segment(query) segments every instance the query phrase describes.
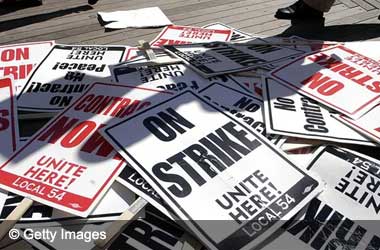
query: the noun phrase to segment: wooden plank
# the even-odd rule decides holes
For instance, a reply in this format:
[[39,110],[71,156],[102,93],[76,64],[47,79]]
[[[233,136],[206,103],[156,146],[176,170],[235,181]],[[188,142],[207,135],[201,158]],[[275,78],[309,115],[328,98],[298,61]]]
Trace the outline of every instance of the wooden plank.
[[340,0],[341,2],[342,3],[346,5],[347,7],[352,8],[357,6],[359,5],[354,2],[355,1],[349,0]]
[[363,0],[352,0],[356,3],[361,7],[366,10],[368,11],[374,9],[374,6],[373,6],[365,1]]

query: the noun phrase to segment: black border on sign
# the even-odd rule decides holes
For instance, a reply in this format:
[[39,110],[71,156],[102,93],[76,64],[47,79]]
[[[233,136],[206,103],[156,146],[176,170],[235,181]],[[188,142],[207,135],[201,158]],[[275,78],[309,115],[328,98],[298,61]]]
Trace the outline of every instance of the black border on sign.
[[[157,107],[167,103],[186,94],[192,95],[196,98],[201,102],[209,106],[213,109],[219,112],[242,127],[248,131],[258,140],[261,145],[263,144],[273,151],[272,152],[276,154],[297,171],[303,175],[297,184],[303,180],[306,181],[312,181],[313,189],[314,190],[321,185],[317,181],[305,172],[299,168],[288,159],[273,145],[268,141],[268,142],[264,139],[265,137],[262,138],[246,126],[229,115],[205,100],[190,90],[186,90],[173,97],[168,99],[149,108],[142,111],[126,119],[104,129],[104,133],[127,155],[141,171],[145,173],[156,186],[160,188],[163,193],[168,197],[164,198],[170,199],[172,203],[176,205],[179,210],[187,217],[188,222],[192,224],[203,236],[205,238],[216,248],[218,249],[218,243],[211,239],[208,235],[187,213],[180,205],[179,203],[172,198],[165,189],[161,188],[161,186],[157,180],[130,154],[123,147],[108,131],[138,116],[140,116],[149,111]],[[239,231],[239,229],[229,235],[231,236],[234,233]],[[266,230],[257,236],[260,237]],[[285,216],[290,212],[289,211],[283,215]],[[249,243],[243,246],[244,247],[253,241],[250,241]],[[318,185],[314,186],[315,182]],[[250,221],[255,219],[253,217]],[[290,187],[286,192],[291,189]],[[273,224],[277,224],[277,222]],[[308,192],[311,193],[312,191]]]
[[[263,88],[265,88],[266,92],[266,97],[268,104],[268,110],[269,108],[268,116],[270,123],[270,129],[276,132],[281,132],[291,134],[300,135],[304,135],[312,137],[321,137],[319,138],[308,138],[311,139],[318,139],[322,138],[333,139],[343,140],[355,142],[364,142],[369,144],[372,142],[365,140],[359,140],[347,138],[337,137],[331,136],[327,136],[311,134],[292,132],[291,132],[283,130],[275,129],[273,123],[272,115],[272,111],[268,85],[270,85],[268,81],[268,79],[270,79],[283,86],[293,91],[295,90],[293,89],[288,87],[281,83],[276,80],[269,77],[265,77],[265,80]],[[312,99],[312,98],[305,96],[303,97],[306,97]],[[302,96],[303,96],[302,94],[298,93]],[[342,141],[339,143],[343,143]],[[348,143],[350,142],[345,142]]]
[[[30,84],[31,81],[33,77],[38,70],[41,66],[49,57],[53,52],[56,49],[65,50],[69,50],[66,48],[79,47],[107,47],[109,50],[114,51],[122,51],[121,58],[120,56],[119,63],[123,60],[125,52],[126,52],[127,48],[123,46],[118,46],[96,45],[67,45],[55,44],[51,49],[49,53],[46,56],[33,71],[31,75],[29,76],[28,80],[16,98],[16,100],[19,100],[22,95]],[[55,111],[59,112],[65,109],[65,107],[57,109],[58,108],[34,108],[26,107],[18,105],[18,109],[24,109],[40,111],[46,112],[46,110]],[[93,81],[87,85],[90,86],[94,81]],[[114,49],[109,49],[112,48]]]

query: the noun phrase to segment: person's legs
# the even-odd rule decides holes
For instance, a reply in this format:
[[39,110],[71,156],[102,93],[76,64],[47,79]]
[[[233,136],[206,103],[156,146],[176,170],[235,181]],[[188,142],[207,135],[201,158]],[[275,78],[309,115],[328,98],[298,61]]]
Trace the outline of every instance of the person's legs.
[[281,19],[323,19],[323,12],[329,11],[335,0],[298,0],[297,2],[287,7],[278,9],[275,15],[276,18]]

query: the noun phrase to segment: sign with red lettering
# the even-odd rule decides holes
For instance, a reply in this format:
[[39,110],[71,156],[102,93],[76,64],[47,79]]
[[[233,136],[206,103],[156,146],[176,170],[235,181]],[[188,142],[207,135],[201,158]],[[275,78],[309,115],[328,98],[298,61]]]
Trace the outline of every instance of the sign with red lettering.
[[36,134],[5,163],[0,166],[0,173],[3,177],[0,181],[0,187],[8,191],[24,196],[30,197],[36,201],[79,216],[86,217],[93,209],[122,170],[126,163],[113,148],[99,135],[98,130],[108,123],[124,118],[148,106],[156,100],[161,100],[168,95],[156,90],[142,89],[119,85],[96,83],[89,88],[82,97],[77,100],[68,108],[57,116]]
[[380,73],[380,63],[340,45],[323,50],[297,59],[290,63],[272,71],[270,75],[286,85],[315,100],[324,104],[329,107],[354,119],[358,118],[367,112],[379,103],[380,95],[380,81],[377,80]]
[[[285,155],[264,137],[253,129],[191,91],[184,91],[169,99],[120,122],[105,128],[102,132],[128,162],[134,168],[146,179],[164,200],[209,249],[228,250],[251,249],[271,234],[322,190],[319,181],[299,169],[288,160]],[[132,135],[125,136],[126,131],[134,131]],[[147,157],[146,152],[151,152],[155,152]]]
[[49,52],[51,48],[54,44],[54,41],[46,41],[44,42],[38,42],[18,44],[0,46],[0,78],[4,76],[11,76],[16,89],[17,93],[19,93],[26,82],[27,78],[32,71],[34,67],[38,65]]
[[4,78],[0,80],[0,164],[4,162],[17,148],[19,141],[19,132],[17,115],[16,100],[15,98],[16,96],[13,84],[11,78]]
[[338,119],[340,121],[356,130],[379,144],[380,144],[380,107],[378,104],[377,106],[361,117],[359,119],[355,120],[349,118],[343,115],[335,115],[334,117]]
[[149,44],[154,47],[160,47],[164,45],[168,45],[185,44],[206,42],[221,41],[229,41],[232,35],[232,31],[228,29],[213,29],[196,27],[184,26],[172,25],[165,27],[163,31]]
[[124,60],[126,47],[122,46],[73,45],[55,45],[44,59],[33,72],[18,97],[18,103],[19,109],[23,110],[39,112],[58,112],[62,110],[66,107],[82,94],[89,86],[93,82],[100,79],[107,81],[111,74],[107,66]]
[[265,113],[265,122],[267,125],[268,133],[277,134],[301,138],[321,140],[332,141],[340,143],[357,144],[371,146],[378,146],[354,130],[338,121],[331,116],[335,114],[314,100],[305,96],[301,95],[293,89],[270,78],[263,78],[264,101]]

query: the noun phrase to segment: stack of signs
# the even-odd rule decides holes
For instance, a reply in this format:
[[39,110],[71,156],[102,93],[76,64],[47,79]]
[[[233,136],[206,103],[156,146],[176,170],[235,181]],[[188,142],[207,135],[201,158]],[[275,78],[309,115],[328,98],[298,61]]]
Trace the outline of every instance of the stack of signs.
[[[380,219],[380,162],[358,151],[380,158],[377,148],[380,142],[380,106],[379,55],[368,56],[367,48],[374,48],[378,43],[339,43],[305,39],[298,37],[283,38],[277,37],[262,38],[233,28],[222,23],[215,23],[200,27],[169,25],[149,44],[154,48],[93,45],[57,45],[47,42],[0,47],[0,73],[14,77],[0,80],[0,175],[0,187],[8,192],[0,192],[1,221],[5,221],[26,197],[35,201],[16,224],[24,240],[38,249],[95,249],[102,244],[108,249],[202,249],[234,250],[263,249],[380,249],[380,229],[371,221]],[[57,115],[18,149],[17,105],[21,112],[50,112]],[[48,229],[52,238],[30,239],[30,230],[42,234]],[[16,100],[14,85],[23,86]],[[63,240],[70,234],[76,240]],[[123,226],[122,218],[131,224]]]
[[117,63],[123,60],[125,56],[126,47],[120,46],[99,46],[55,45],[34,71],[28,80],[18,97],[19,109],[23,110],[39,112],[57,112],[62,110],[78,97],[88,88],[90,84],[96,81],[108,81],[110,75],[108,65]]
[[[190,91],[185,91],[178,95],[103,130],[104,135],[119,151],[122,156],[147,180],[166,202],[207,247],[211,249],[251,249],[281,226],[281,219],[289,219],[321,191],[321,182],[300,170],[288,160],[284,154],[277,149],[263,137],[252,129]],[[124,131],[136,131],[131,136],[123,137]],[[155,152],[146,158],[145,151]]]
[[0,46],[0,77],[7,76],[11,76],[14,80],[14,84],[18,93],[21,91],[30,73],[32,72],[33,68],[39,64],[47,54],[52,46],[54,45],[54,41],[47,41],[45,42],[39,42],[19,44]]
[[160,47],[164,45],[168,45],[185,44],[206,42],[223,41],[228,41],[231,39],[232,31],[229,29],[221,29],[201,28],[197,27],[183,26],[172,25],[166,27],[151,43],[151,47]]

